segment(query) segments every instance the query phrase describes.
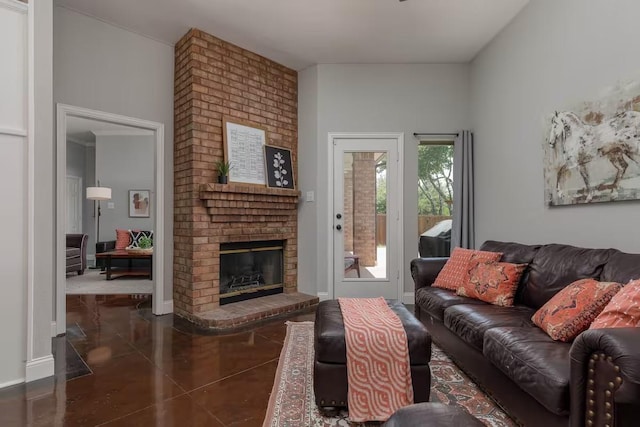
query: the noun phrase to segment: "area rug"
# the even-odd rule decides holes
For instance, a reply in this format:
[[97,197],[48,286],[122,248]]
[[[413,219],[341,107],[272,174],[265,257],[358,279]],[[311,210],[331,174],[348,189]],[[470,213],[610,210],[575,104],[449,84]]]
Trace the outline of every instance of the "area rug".
[[71,295],[81,295],[92,294],[99,295],[122,294],[152,294],[154,281],[147,279],[121,277],[113,280],[107,281],[104,274],[100,274],[100,270],[86,270],[83,275],[68,275],[66,279],[66,294]]
[[[313,322],[287,322],[287,332],[276,375],[263,427],[334,427],[379,426],[380,423],[357,424],[349,422],[347,412],[343,411],[331,417],[326,417],[321,414],[314,402],[313,385],[313,337],[314,329]],[[515,423],[463,373],[455,365],[441,350],[434,346],[431,363],[432,381],[431,400],[462,407],[485,424],[492,427],[516,427]]]

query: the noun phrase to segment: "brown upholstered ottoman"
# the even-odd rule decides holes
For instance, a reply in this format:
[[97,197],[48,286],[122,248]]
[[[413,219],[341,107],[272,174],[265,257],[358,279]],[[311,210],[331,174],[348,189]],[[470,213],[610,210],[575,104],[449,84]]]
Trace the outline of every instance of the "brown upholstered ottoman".
[[460,407],[438,403],[420,403],[403,408],[395,412],[382,427],[481,427],[485,425]]
[[[315,352],[314,375],[314,388],[316,403],[319,408],[334,407],[347,407],[347,391],[346,344],[343,320],[338,300],[329,300],[320,303],[316,311],[314,345]],[[408,341],[414,399],[415,403],[428,401],[430,393],[430,381],[431,377],[429,363],[431,356],[431,339],[424,325],[411,314],[401,302],[388,301],[389,306],[399,317],[405,329]]]

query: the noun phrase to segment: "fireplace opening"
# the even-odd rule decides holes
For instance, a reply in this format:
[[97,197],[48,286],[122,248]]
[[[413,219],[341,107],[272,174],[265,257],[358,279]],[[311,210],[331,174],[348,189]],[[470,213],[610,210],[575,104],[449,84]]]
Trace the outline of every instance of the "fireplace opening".
[[279,293],[283,293],[284,251],[284,241],[279,240],[275,241],[265,241],[230,243],[221,244],[220,251],[220,305]]

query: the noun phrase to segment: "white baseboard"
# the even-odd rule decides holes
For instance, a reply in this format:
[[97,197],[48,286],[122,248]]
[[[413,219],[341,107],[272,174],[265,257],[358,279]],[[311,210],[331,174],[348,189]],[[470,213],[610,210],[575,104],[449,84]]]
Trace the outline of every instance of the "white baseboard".
[[2,389],[6,387],[15,386],[13,385],[21,384],[25,382],[25,378],[20,378],[18,379],[9,381],[2,383],[0,383],[0,389]]
[[58,335],[57,330],[57,325],[56,321],[52,321],[51,324],[51,336],[52,338],[57,336]]
[[173,313],[173,300],[168,300],[170,301],[164,301],[163,306],[163,314],[168,314]]
[[54,375],[54,357],[50,354],[43,357],[37,358],[27,362],[26,367],[26,382],[29,382],[52,376]]
[[415,304],[415,299],[414,292],[404,292],[402,301],[404,304],[408,304],[412,305]]
[[327,292],[318,292],[317,295],[320,301],[330,300],[329,293]]

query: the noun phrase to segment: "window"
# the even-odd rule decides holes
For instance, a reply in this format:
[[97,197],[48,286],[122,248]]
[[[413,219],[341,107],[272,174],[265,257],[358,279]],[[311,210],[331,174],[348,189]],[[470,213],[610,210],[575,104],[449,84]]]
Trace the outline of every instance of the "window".
[[450,256],[450,240],[453,203],[453,141],[421,141],[418,147],[418,227],[420,256]]

